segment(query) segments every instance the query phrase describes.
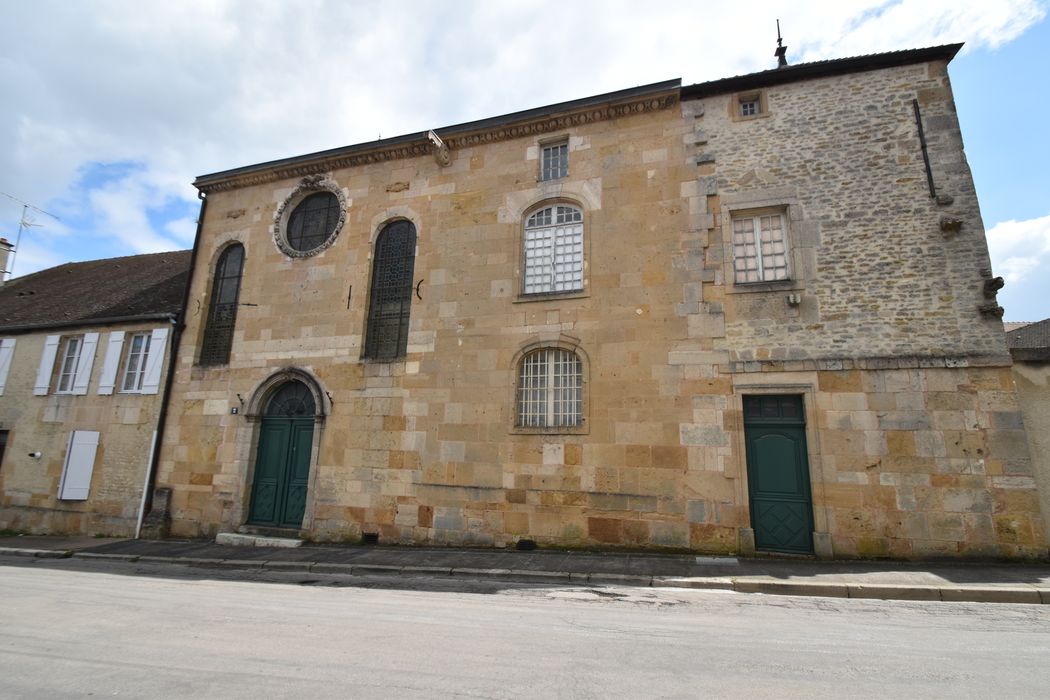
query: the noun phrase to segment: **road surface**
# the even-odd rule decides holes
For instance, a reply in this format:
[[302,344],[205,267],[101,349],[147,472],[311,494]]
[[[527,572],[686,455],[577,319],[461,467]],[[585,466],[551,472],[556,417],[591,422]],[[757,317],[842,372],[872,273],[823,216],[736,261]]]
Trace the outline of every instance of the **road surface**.
[[421,579],[364,579],[365,587],[348,586],[345,579],[300,573],[233,573],[170,565],[11,559],[0,559],[0,697],[305,698],[452,698],[855,697],[1046,697],[1050,691],[1050,606],[876,601],[767,596],[708,591],[451,582]]

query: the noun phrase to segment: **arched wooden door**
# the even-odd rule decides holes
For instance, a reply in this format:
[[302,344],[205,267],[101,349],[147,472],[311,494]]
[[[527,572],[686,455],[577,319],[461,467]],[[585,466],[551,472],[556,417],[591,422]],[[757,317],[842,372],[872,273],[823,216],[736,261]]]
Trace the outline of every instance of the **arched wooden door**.
[[308,387],[300,381],[285,382],[273,395],[264,409],[258,445],[249,519],[251,525],[282,528],[301,528],[308,489],[313,433],[315,421],[315,401]]

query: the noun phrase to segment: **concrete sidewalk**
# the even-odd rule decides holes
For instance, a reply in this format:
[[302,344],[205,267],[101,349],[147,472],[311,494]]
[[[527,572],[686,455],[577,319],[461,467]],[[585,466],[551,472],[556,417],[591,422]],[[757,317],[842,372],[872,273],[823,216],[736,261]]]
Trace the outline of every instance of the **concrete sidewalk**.
[[799,559],[708,557],[704,556],[550,550],[523,552],[508,550],[363,546],[241,547],[218,545],[211,541],[135,540],[77,537],[12,536],[0,538],[0,555],[89,558],[171,563],[194,566],[312,572],[350,576],[448,576],[569,585],[618,585],[722,589],[748,593],[934,601],[954,601],[1050,604],[1050,563],[1024,564],[941,562],[826,562]]

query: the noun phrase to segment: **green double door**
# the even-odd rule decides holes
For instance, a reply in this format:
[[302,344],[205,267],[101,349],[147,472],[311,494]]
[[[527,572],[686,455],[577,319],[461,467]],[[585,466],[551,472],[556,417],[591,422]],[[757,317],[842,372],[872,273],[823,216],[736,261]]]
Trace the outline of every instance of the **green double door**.
[[249,520],[249,524],[281,528],[301,528],[308,490],[309,472],[314,424],[314,418],[281,418],[263,418],[258,447]]
[[802,396],[744,396],[745,435],[751,516],[757,550],[804,554],[813,553],[813,515]]

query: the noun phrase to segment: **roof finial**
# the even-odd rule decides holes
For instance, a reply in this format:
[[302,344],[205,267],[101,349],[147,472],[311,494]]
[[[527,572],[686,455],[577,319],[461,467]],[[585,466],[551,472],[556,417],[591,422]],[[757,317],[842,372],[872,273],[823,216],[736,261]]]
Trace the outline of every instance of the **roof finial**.
[[779,22],[777,18],[777,27],[778,35],[777,42],[778,46],[774,53],[778,60],[778,64],[777,68],[782,68],[788,65],[786,58],[787,47],[783,46]]

